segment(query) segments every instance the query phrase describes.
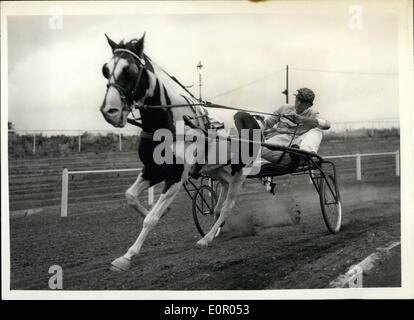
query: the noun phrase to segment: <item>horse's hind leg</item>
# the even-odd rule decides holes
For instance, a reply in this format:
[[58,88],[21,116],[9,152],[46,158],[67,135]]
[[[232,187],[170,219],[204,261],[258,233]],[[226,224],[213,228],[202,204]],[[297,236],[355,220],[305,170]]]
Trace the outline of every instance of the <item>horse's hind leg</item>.
[[201,239],[197,242],[197,246],[203,247],[207,247],[209,243],[211,243],[216,235],[218,230],[222,224],[231,213],[236,201],[237,196],[240,190],[242,184],[246,177],[240,170],[234,176],[231,182],[228,187],[228,191],[221,210],[219,217],[209,232]]
[[128,204],[133,208],[144,218],[148,215],[148,210],[142,205],[139,199],[140,194],[144,191],[150,187],[150,181],[142,179],[142,173],[140,173],[138,177],[132,186],[125,192],[125,196]]
[[220,181],[220,191],[218,197],[217,202],[214,208],[214,213],[215,215],[220,213],[222,207],[226,197],[228,190],[228,186],[229,186],[227,182]]

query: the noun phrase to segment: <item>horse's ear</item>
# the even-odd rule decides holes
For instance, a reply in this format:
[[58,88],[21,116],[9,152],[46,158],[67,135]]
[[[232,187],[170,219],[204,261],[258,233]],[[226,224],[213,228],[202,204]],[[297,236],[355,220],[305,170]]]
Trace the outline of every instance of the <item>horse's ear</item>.
[[141,38],[139,42],[141,43],[141,47],[138,49],[141,51],[138,51],[139,56],[142,56],[144,48],[144,45],[146,32],[144,32],[142,37]]
[[140,56],[142,56],[144,48],[144,45],[145,31],[143,35],[140,39],[131,41],[132,48],[134,52]]
[[112,49],[113,52],[117,47],[117,44],[106,35],[108,34],[105,34],[105,36],[107,39],[108,43]]

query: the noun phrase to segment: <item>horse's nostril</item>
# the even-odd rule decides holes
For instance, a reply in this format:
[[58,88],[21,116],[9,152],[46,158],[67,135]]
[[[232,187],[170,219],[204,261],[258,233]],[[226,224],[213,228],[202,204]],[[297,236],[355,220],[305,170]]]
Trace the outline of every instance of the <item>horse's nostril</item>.
[[110,108],[107,112],[107,114],[112,115],[112,116],[117,114],[119,111],[118,109],[114,108]]

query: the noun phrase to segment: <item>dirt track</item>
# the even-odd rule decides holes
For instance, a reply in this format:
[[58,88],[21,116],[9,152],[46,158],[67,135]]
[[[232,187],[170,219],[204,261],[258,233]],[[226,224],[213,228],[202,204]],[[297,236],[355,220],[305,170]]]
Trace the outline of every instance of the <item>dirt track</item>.
[[[197,290],[299,288],[322,288],[353,264],[363,259],[378,247],[400,239],[400,187],[397,177],[386,181],[341,184],[344,215],[343,230],[337,235],[332,235],[327,232],[321,215],[317,196],[311,185],[295,186],[294,194],[301,195],[302,222],[296,226],[274,227],[264,217],[288,196],[286,188],[280,188],[278,198],[272,198],[257,183],[246,186],[244,195],[239,200],[234,218],[228,222],[224,232],[206,249],[195,248],[195,243],[200,237],[192,220],[190,203],[184,194],[178,197],[172,207],[147,240],[139,257],[135,260],[131,270],[126,273],[114,273],[108,269],[109,263],[124,252],[135,239],[139,230],[141,221],[133,210],[124,205],[92,204],[103,211],[83,214],[80,208],[78,214],[62,219],[56,211],[54,215],[42,214],[11,220],[11,289],[48,289],[48,268],[56,264],[62,266],[64,274],[64,289],[70,289]],[[245,228],[241,222],[248,222],[251,227]]]

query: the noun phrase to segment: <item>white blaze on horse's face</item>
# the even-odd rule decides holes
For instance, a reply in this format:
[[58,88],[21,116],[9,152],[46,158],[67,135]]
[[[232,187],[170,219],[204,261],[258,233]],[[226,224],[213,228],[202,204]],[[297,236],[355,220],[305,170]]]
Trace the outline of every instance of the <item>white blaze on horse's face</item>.
[[127,60],[119,57],[114,57],[103,68],[107,70],[103,72],[109,76],[108,82],[108,86],[103,103],[100,109],[106,121],[116,127],[124,127],[126,124],[129,111],[123,109],[123,102],[121,98],[121,94],[118,89],[114,86],[110,86],[109,84],[117,84],[117,81],[125,71],[129,64]]

